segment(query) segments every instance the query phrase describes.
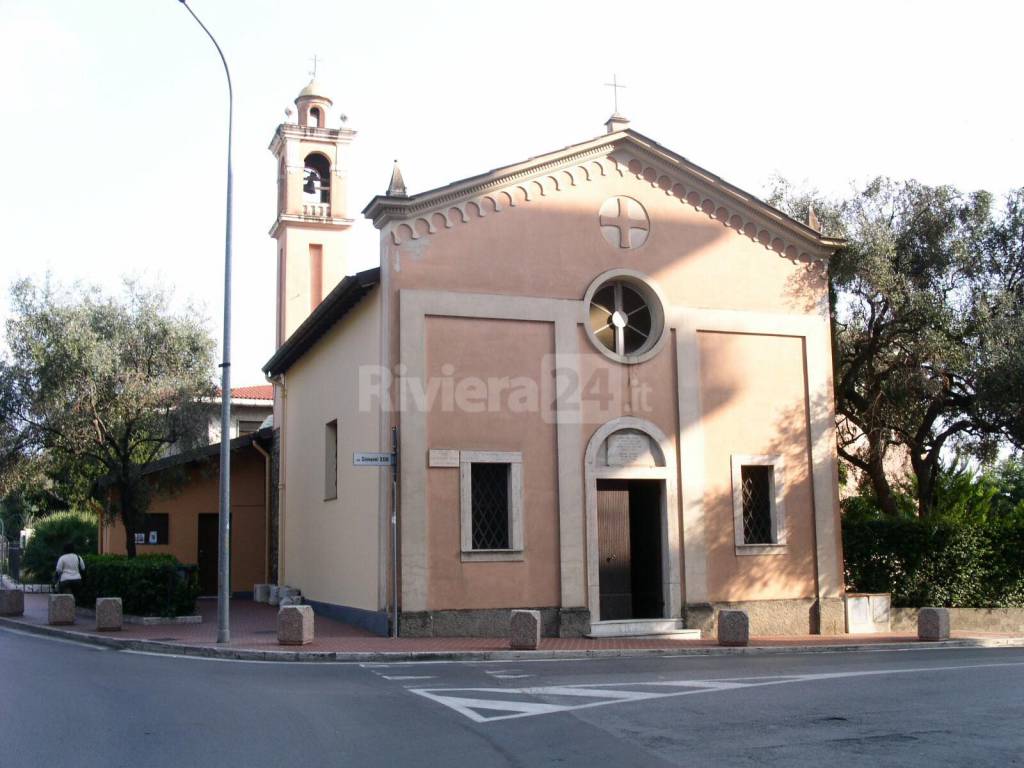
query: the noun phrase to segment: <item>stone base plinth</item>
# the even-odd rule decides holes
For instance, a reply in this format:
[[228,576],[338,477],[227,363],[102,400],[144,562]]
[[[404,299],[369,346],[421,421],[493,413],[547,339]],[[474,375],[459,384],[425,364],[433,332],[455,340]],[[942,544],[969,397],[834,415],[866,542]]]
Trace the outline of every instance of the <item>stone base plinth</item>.
[[948,640],[950,636],[950,617],[948,609],[928,607],[920,609],[918,616],[918,639],[924,641],[939,641]]
[[717,631],[718,645],[737,647],[749,645],[749,618],[746,612],[741,610],[722,610],[718,612]]
[[302,645],[310,643],[314,640],[314,615],[312,607],[307,605],[283,606],[278,611],[278,642],[283,645]]
[[69,625],[74,623],[75,619],[75,599],[73,595],[69,594],[50,594],[48,600],[48,624],[53,625]]
[[24,592],[21,590],[0,590],[0,616],[22,616],[24,613]]
[[512,610],[510,620],[510,648],[520,650],[536,650],[540,641],[542,621],[540,611],[534,610]]
[[109,597],[105,598],[96,598],[95,617],[97,631],[121,631],[123,624],[123,614],[122,599],[118,597]]

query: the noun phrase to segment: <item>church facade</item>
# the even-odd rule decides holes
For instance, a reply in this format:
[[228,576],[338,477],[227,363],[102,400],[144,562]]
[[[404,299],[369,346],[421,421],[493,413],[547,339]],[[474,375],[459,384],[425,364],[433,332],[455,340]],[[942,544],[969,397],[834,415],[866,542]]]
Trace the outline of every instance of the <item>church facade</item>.
[[[278,216],[272,231],[279,244],[278,350],[263,369],[275,386],[275,425],[279,430],[277,581],[298,587],[315,608],[386,633],[396,612],[401,636],[501,634],[512,608],[541,609],[546,634],[568,636],[714,629],[717,609],[739,606],[749,611],[753,633],[843,632],[843,586],[827,289],[828,258],[840,245],[635,131],[616,113],[596,138],[423,193],[408,194],[396,165],[387,194],[372,199],[363,212],[380,232],[380,267],[348,275],[344,158],[355,132],[325,127],[331,104],[312,82],[297,100],[297,119],[278,128],[271,146],[279,162]],[[397,439],[398,470],[354,465],[355,452],[389,452]]]

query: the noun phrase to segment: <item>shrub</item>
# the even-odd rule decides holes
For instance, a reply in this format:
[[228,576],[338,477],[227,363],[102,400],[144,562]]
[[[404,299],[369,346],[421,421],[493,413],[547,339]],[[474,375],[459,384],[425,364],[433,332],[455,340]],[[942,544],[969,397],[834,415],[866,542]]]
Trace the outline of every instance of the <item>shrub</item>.
[[74,548],[75,553],[84,556],[97,551],[98,518],[90,513],[71,510],[51,514],[39,520],[34,527],[33,534],[25,548],[22,557],[23,580],[48,583],[52,580],[57,560],[63,552],[64,545],[70,542]]
[[172,555],[158,554],[145,554],[131,558],[121,555],[105,555],[86,556],[86,576],[79,590],[80,605],[94,606],[97,597],[122,597],[124,613],[145,616],[177,616],[194,614],[196,599],[199,593],[198,569],[194,566],[183,566]]
[[843,538],[847,589],[859,592],[891,592],[894,606],[991,607],[1024,606],[1024,518],[1019,516],[969,520],[954,518],[931,520],[852,517],[843,519]]

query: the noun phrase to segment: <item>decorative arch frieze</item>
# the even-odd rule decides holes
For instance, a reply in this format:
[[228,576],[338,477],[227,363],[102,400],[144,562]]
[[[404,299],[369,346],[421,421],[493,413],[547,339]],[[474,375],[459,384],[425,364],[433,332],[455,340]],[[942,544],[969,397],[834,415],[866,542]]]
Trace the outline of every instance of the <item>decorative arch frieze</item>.
[[612,173],[624,178],[628,175],[701,214],[713,220],[795,264],[803,262],[810,269],[826,269],[828,249],[815,249],[784,231],[765,217],[756,214],[752,206],[740,204],[712,184],[703,182],[698,176],[680,172],[678,168],[668,168],[663,162],[631,152],[626,148],[613,147],[610,152],[599,157],[578,158],[571,166],[551,170],[544,175],[523,179],[529,173],[522,173],[493,189],[481,189],[478,196],[462,203],[449,199],[440,208],[425,211],[402,222],[391,224],[391,239],[394,246],[438,232],[441,226],[446,229],[531,203]]

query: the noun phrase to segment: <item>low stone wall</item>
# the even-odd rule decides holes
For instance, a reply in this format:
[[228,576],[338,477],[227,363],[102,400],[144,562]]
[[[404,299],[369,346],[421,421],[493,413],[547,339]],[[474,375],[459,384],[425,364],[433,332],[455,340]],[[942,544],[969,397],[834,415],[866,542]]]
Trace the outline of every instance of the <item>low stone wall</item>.
[[[400,617],[400,636],[408,637],[509,637],[511,609],[480,609],[476,610],[445,610],[402,613]],[[539,608],[542,627],[542,637],[581,637],[590,630],[590,615],[587,609]]]
[[[961,630],[1018,633],[1024,632],[1024,608],[949,608],[951,629],[954,631]],[[891,628],[893,632],[917,632],[919,608],[893,607],[891,611]]]
[[715,637],[717,632],[717,616],[720,610],[742,610],[749,616],[749,631],[751,636],[824,634],[829,635],[845,633],[845,614],[842,599],[823,600],[819,609],[819,600],[812,598],[796,599],[721,602],[687,605],[684,611],[684,624],[686,628],[700,630],[703,637]]

